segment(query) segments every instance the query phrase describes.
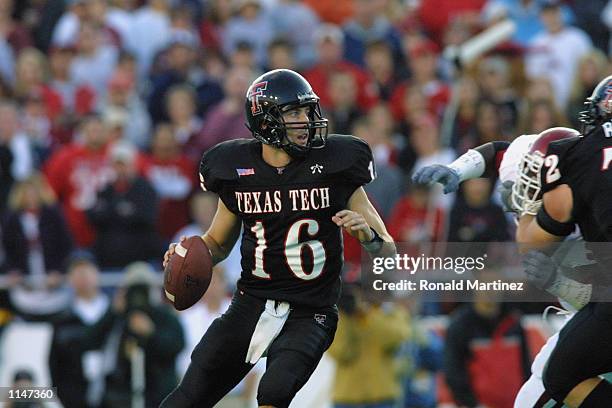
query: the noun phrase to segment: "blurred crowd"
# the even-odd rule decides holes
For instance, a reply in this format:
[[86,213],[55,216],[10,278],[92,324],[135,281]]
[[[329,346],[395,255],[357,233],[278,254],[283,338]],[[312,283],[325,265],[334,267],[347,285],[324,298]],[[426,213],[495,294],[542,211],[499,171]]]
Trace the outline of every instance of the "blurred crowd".
[[[600,79],[612,71],[609,58],[612,2],[601,0],[191,0],[0,0],[0,276],[4,290],[0,292],[0,325],[14,316],[64,323],[51,317],[71,312],[71,320],[90,329],[101,320],[109,335],[96,338],[87,330],[78,333],[86,339],[54,337],[54,344],[71,350],[75,341],[95,349],[100,338],[126,339],[116,327],[128,327],[128,344],[163,348],[171,364],[185,343],[182,338],[149,340],[154,326],[179,324],[160,305],[134,316],[120,300],[79,293],[88,273],[79,269],[123,272],[127,266],[144,260],[158,273],[164,248],[179,236],[203,233],[217,208],[215,196],[199,191],[198,164],[202,153],[217,142],[251,136],[244,124],[245,91],[254,78],[268,69],[285,68],[295,69],[308,79],[319,96],[332,133],[353,134],[367,141],[372,149],[379,178],[365,188],[396,241],[511,241],[512,229],[494,194],[495,178],[467,181],[458,193],[446,196],[437,191],[408,184],[410,173],[432,163],[448,163],[469,148],[494,140],[509,140],[554,126],[578,126],[577,113]],[[402,372],[437,371],[441,365],[436,336],[414,327],[421,310],[413,305],[393,305],[394,311],[367,300],[351,307],[337,338],[351,347],[334,347],[331,352],[339,365],[358,360],[362,350],[350,333],[372,326],[374,343],[379,342],[382,373],[388,349],[408,357],[404,361],[425,361]],[[517,25],[512,38],[476,60],[461,67],[443,55],[443,51],[508,18]],[[350,372],[339,371],[338,403],[357,407]],[[390,403],[409,387],[398,384],[373,397],[364,388],[365,402]],[[346,239],[347,281],[351,281],[351,263],[359,264],[360,245]],[[465,407],[477,400],[472,389],[450,382]],[[377,319],[401,320],[394,333],[386,333]],[[229,293],[239,272],[233,262],[223,289]],[[426,376],[416,387],[435,394],[435,384]],[[163,386],[150,384],[160,394],[176,380],[162,377]],[[436,398],[425,399],[408,406],[434,407]],[[496,325],[484,324],[478,335],[493,335]],[[99,387],[85,393],[91,401],[101,401]],[[141,264],[137,263],[140,279],[152,279]],[[126,385],[126,377],[117,377],[106,384]],[[473,310],[462,318],[480,319]],[[506,312],[494,314],[501,323]],[[157,402],[159,394],[146,399]]]

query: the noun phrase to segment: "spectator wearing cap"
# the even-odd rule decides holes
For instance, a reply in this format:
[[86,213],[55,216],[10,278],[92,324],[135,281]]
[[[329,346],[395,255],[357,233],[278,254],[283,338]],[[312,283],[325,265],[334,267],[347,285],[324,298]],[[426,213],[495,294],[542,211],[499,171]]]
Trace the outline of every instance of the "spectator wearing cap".
[[424,38],[407,44],[408,56],[408,63],[412,77],[397,87],[391,97],[391,104],[395,118],[398,119],[409,113],[404,110],[405,105],[400,102],[405,99],[405,95],[409,87],[417,87],[423,94],[428,111],[437,117],[441,117],[450,98],[450,90],[447,84],[446,84],[438,78],[438,72],[439,50],[436,44],[427,38]]
[[104,390],[104,356],[102,348],[102,338],[87,344],[87,330],[100,321],[110,308],[110,302],[107,296],[99,290],[99,270],[93,259],[93,255],[82,251],[71,256],[67,269],[68,281],[72,296],[71,301],[65,310],[52,320],[53,328],[53,335],[49,355],[49,369],[53,386],[57,388],[58,397],[65,408],[91,408],[98,407]]
[[[308,6],[297,0],[279,0],[271,11],[271,20],[275,38],[282,38],[290,43],[295,49],[295,57],[296,65],[302,69],[312,66],[316,59],[314,34],[319,24],[319,18]],[[297,31],[295,27],[301,27]]]
[[244,68],[234,67],[227,74],[224,84],[224,91],[225,95],[224,99],[211,109],[209,113],[204,120],[204,124],[198,138],[196,152],[200,154],[207,149],[220,142],[236,138],[245,137],[249,137],[250,133],[244,125],[243,119],[244,111],[244,92],[248,87],[253,78],[252,72]]
[[9,200],[9,210],[3,224],[3,244],[6,254],[6,266],[9,271],[22,276],[30,276],[36,281],[34,286],[39,287],[49,286],[53,287],[58,286],[61,281],[61,272],[73,245],[69,230],[61,211],[56,205],[55,195],[43,176],[37,173],[13,186]]
[[139,77],[145,78],[148,74],[155,55],[166,47],[170,38],[171,31],[170,10],[171,5],[169,0],[150,0],[134,12],[133,16],[130,41],[126,45],[126,49],[135,55],[138,62],[138,69]]
[[330,108],[332,103],[329,92],[330,79],[336,72],[345,72],[354,77],[357,88],[357,98],[359,106],[364,110],[368,109],[376,103],[378,99],[375,88],[369,86],[369,80],[367,75],[363,69],[356,65],[348,61],[343,59],[344,35],[341,29],[337,26],[329,24],[322,24],[315,33],[315,37],[318,56],[318,61],[313,67],[305,72],[305,76],[315,90],[320,98],[321,107]]
[[353,18],[343,25],[344,41],[344,57],[349,61],[362,67],[365,66],[365,55],[367,44],[376,41],[383,41],[389,44],[393,56],[393,60],[397,63],[401,63],[403,59],[401,55],[401,40],[399,32],[395,29],[385,15],[384,2],[380,2],[368,0],[355,0]]
[[268,44],[272,41],[274,34],[271,22],[268,12],[264,10],[260,0],[232,0],[235,5],[236,15],[229,20],[224,31],[223,42],[223,50],[226,56],[233,54],[238,43],[243,42],[248,42],[253,48],[256,64],[261,68],[265,66],[267,57],[266,53]]
[[177,141],[175,133],[169,124],[161,123],[156,127],[151,145],[151,153],[142,156],[142,167],[144,175],[155,190],[159,198],[159,210],[156,222],[158,232],[165,241],[169,242],[178,230],[188,224],[189,207],[188,202],[190,196],[196,186],[196,168],[192,161],[181,152],[181,147]]
[[97,236],[93,249],[101,268],[119,268],[133,261],[154,259],[158,254],[160,249],[160,240],[155,228],[158,209],[158,196],[147,180],[137,174],[137,151],[134,146],[126,142],[117,142],[110,148],[109,157],[113,173],[113,179],[105,188],[98,193],[94,206],[87,211],[87,217],[96,228]]
[[546,31],[536,36],[530,44],[529,52],[525,61],[525,67],[527,75],[530,79],[540,77],[546,77],[550,79],[554,91],[556,103],[560,109],[565,110],[571,91],[571,85],[580,59],[592,49],[592,43],[588,36],[580,29],[565,25],[561,12],[559,0],[547,0],[543,5],[540,13],[540,17],[545,27]]
[[120,127],[120,133],[123,138],[136,146],[140,149],[145,149],[149,144],[149,133],[151,126],[151,121],[147,110],[137,92],[132,76],[124,70],[117,69],[109,81],[106,97],[104,103],[100,108],[103,118],[111,125]]
[[77,136],[75,141],[60,148],[54,152],[45,164],[45,174],[61,205],[77,247],[88,248],[93,244],[95,237],[95,230],[85,216],[85,211],[89,209],[95,204],[98,191],[105,187],[111,178],[112,172],[106,157],[108,141],[108,133],[99,116],[91,114],[83,118],[77,130]]

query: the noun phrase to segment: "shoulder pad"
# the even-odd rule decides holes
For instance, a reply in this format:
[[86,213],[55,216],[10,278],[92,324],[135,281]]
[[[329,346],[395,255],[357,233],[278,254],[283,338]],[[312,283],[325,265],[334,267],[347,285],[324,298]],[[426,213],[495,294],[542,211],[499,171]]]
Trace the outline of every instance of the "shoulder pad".
[[223,142],[216,145],[211,148],[204,153],[200,162],[199,170],[200,184],[205,191],[219,192],[224,183],[233,181],[238,179],[236,168],[231,165],[238,158],[250,154],[250,146],[254,143],[258,143],[253,139],[236,139]]
[[338,175],[350,182],[361,186],[370,182],[376,177],[376,171],[370,147],[364,140],[354,136],[333,134],[328,137],[327,142],[324,148],[319,150],[313,150],[316,154],[316,159],[324,161],[328,173]]
[[555,141],[550,143],[546,152],[545,161],[541,171],[540,178],[542,185],[542,194],[554,189],[559,185],[568,183],[567,177],[571,171],[568,167],[571,161],[571,151],[584,137],[578,136],[568,138]]

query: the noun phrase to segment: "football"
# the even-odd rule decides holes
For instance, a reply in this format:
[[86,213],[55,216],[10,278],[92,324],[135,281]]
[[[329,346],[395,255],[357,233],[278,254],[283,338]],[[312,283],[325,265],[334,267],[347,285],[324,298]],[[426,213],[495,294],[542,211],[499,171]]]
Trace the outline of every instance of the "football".
[[199,236],[193,236],[176,245],[174,254],[171,257],[164,271],[164,291],[167,298],[177,310],[181,311],[190,307],[200,300],[208,288],[212,275],[212,268],[213,264],[210,252],[203,239]]

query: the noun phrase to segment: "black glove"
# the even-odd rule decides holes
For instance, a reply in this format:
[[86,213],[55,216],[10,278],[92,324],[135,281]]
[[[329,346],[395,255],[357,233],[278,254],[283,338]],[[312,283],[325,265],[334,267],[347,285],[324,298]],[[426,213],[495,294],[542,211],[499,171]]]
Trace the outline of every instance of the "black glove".
[[419,184],[425,184],[430,185],[437,182],[444,186],[444,193],[446,194],[457,191],[459,187],[460,178],[456,171],[444,165],[435,164],[421,168],[413,174],[412,179],[413,182]]
[[556,278],[557,274],[558,266],[553,259],[542,252],[536,250],[532,250],[523,256],[522,263],[525,269],[527,275],[528,281],[541,290],[545,290],[549,288]]

